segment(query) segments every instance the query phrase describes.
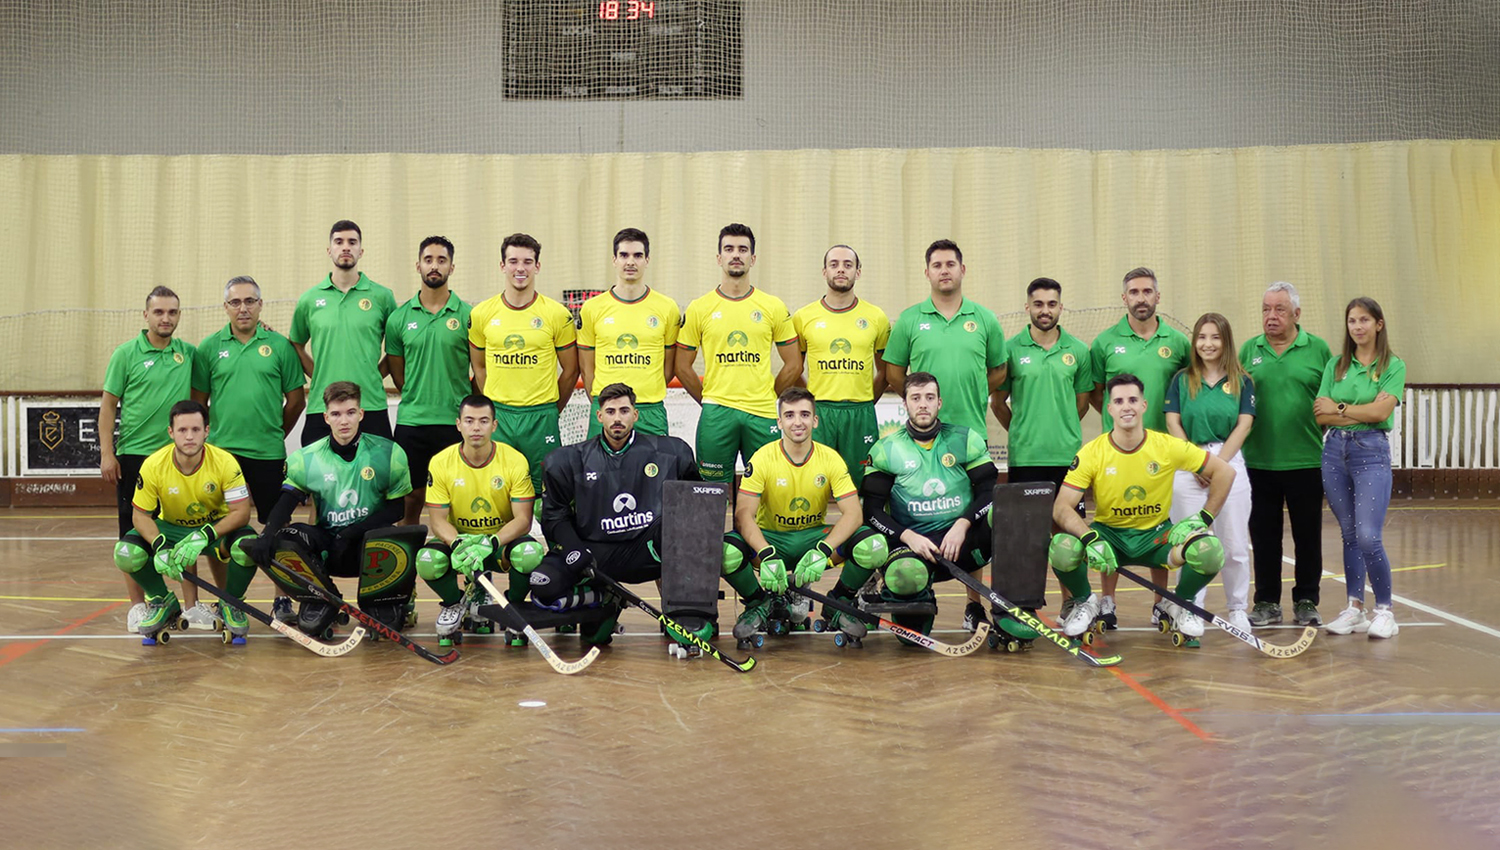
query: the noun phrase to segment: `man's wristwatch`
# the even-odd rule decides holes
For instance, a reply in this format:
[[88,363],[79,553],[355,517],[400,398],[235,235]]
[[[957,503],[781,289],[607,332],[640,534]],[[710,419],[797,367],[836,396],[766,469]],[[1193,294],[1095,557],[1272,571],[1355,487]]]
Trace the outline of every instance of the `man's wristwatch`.
[[1345,415],[1346,403],[1337,403],[1337,413],[1341,416]]

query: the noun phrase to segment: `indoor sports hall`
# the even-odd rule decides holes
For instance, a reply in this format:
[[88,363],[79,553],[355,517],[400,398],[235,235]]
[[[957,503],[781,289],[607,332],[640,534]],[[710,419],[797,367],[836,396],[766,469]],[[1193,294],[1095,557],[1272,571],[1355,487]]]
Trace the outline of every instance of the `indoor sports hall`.
[[[1491,0],[1317,2],[701,0],[270,0],[65,0],[0,6],[0,419],[0,846],[17,848],[426,847],[610,848],[837,847],[1265,848],[1493,848],[1500,845],[1500,373],[1500,6]],[[807,630],[740,647],[728,632],[741,607],[725,584],[715,657],[675,658],[656,619],[627,606],[612,642],[576,673],[557,669],[590,656],[579,635],[540,630],[555,659],[491,633],[440,646],[437,596],[419,581],[410,644],[372,637],[326,658],[256,620],[240,645],[213,629],[177,631],[151,646],[126,628],[132,601],[111,553],[119,539],[116,486],[101,476],[101,401],[113,352],[148,327],[141,302],[165,285],[181,303],[175,336],[193,347],[225,326],[225,282],[245,274],[259,282],[265,328],[287,335],[300,297],[330,272],[329,225],[348,218],[362,227],[361,272],[405,302],[422,289],[417,246],[433,233],[452,241],[451,291],[471,305],[502,292],[502,238],[522,231],[540,242],[535,289],[573,311],[614,281],[611,236],[630,226],[650,233],[649,285],[685,309],[720,280],[715,234],[732,221],[755,230],[753,284],[795,310],[820,298],[830,245],[858,250],[858,296],[895,317],[930,296],[923,251],[939,238],[961,245],[966,297],[995,313],[1007,338],[1028,329],[1027,282],[1043,276],[1062,283],[1061,327],[1087,344],[1124,320],[1120,279],[1135,266],[1154,269],[1160,324],[1186,334],[1209,311],[1228,318],[1237,344],[1262,333],[1262,294],[1281,280],[1300,291],[1300,327],[1341,353],[1351,299],[1375,298],[1406,375],[1388,431],[1393,496],[1381,527],[1400,636],[1385,640],[1294,625],[1290,592],[1298,554],[1288,526],[1282,578],[1286,620],[1241,637],[1210,622],[1198,648],[1179,647],[1151,625],[1152,592],[1122,580],[1116,628],[1072,652],[1043,638],[1017,653],[985,643],[958,658],[908,645],[876,628],[856,647]],[[1330,621],[1347,598],[1340,524],[1322,507],[1320,611]],[[939,582],[934,640],[965,645],[963,585]],[[675,381],[663,402],[671,434],[694,444],[701,406]],[[582,383],[559,405],[562,444],[584,441],[591,403]],[[889,393],[875,403],[882,435],[905,429],[902,399]],[[1004,482],[1011,434],[990,415],[987,446]],[[1041,540],[1051,528],[995,514],[1000,536]],[[244,601],[269,612],[279,591],[260,573]],[[1039,618],[1055,628],[1062,600],[1051,576]],[[1215,580],[1201,605],[1222,614],[1225,588]],[[1082,441],[1101,435],[1100,413],[1082,418]],[[335,625],[330,643],[350,639],[358,622]],[[663,594],[647,582],[634,587],[654,607]],[[386,382],[392,422],[404,395]]]

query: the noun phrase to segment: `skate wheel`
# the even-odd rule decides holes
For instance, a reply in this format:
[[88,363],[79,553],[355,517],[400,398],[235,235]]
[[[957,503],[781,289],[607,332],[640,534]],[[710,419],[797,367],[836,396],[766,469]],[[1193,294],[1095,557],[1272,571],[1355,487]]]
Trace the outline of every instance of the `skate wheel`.
[[827,629],[827,625],[826,621],[820,619],[812,622],[812,630],[817,633],[824,633]]
[[1081,643],[1086,646],[1093,646],[1096,639],[1096,633],[1090,630],[1085,632],[1081,637]]
[[1106,629],[1107,625],[1104,621],[1100,620],[1091,624],[1090,629],[1096,634],[1102,635]]
[[758,649],[763,647],[765,643],[766,637],[764,634],[756,634],[752,640],[754,647]]
[[1159,633],[1168,634],[1171,630],[1171,624],[1165,619],[1159,621],[1157,625]]
[[998,649],[999,643],[999,637],[995,632],[991,632],[986,639],[987,644],[991,650]]
[[170,632],[164,629],[156,635],[156,640],[162,644],[167,644],[170,640]]
[[346,611],[340,610],[337,616],[337,622],[341,625],[347,625],[350,621],[350,616]]
[[1185,639],[1183,635],[1179,632],[1171,632],[1171,641],[1174,646],[1179,647],[1183,646]]
[[[326,627],[321,633],[321,639],[326,640],[333,640],[334,634],[332,627]],[[373,632],[369,637],[374,638]]]
[[833,640],[835,646],[841,648],[846,646],[848,642],[847,636],[841,632],[835,632]]
[[1008,653],[1014,653],[1019,651],[1021,647],[1018,641],[1014,640],[1011,640],[1005,643],[1005,648]]
[[226,630],[221,633],[221,635],[223,644],[228,645],[232,643],[234,637],[230,631]]

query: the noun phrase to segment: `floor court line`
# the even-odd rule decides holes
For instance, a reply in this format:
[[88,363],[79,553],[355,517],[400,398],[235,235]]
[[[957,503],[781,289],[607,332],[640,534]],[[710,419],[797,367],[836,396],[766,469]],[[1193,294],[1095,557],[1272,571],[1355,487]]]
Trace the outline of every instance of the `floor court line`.
[[[1449,613],[1435,607],[1392,593],[1392,600],[1414,609],[1443,619],[1493,637],[1500,638],[1500,630],[1495,629],[1460,616]],[[1322,575],[1347,585],[1345,578],[1323,569]],[[1295,566],[1296,560],[1289,556],[1283,556],[1282,561]]]
[[[0,668],[24,656],[34,650],[47,644],[47,640],[33,640],[32,642],[15,644],[5,647],[0,652]],[[74,621],[55,632],[48,638],[53,638],[65,635],[69,632],[125,604],[123,601],[110,604]]]

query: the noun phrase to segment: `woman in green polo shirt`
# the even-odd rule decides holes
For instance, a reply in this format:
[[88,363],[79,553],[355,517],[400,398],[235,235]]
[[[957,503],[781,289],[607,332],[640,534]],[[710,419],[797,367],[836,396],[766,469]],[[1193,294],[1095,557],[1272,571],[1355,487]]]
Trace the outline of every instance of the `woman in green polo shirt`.
[[[1246,612],[1249,602],[1249,522],[1251,495],[1248,478],[1240,450],[1255,421],[1254,383],[1240,365],[1229,321],[1218,313],[1205,313],[1194,325],[1188,366],[1176,373],[1167,386],[1164,407],[1168,432],[1220,457],[1234,469],[1235,476],[1229,496],[1212,525],[1224,548],[1224,564],[1220,573],[1226,598],[1227,620],[1248,633],[1252,629]],[[1170,516],[1174,523],[1198,513],[1208,501],[1207,480],[1185,470],[1176,471]],[[1201,606],[1205,591],[1199,591],[1198,601]]]
[[[1373,299],[1358,296],[1346,306],[1346,333],[1342,353],[1328,362],[1313,406],[1317,423],[1327,428],[1322,459],[1322,478],[1329,507],[1340,525],[1346,585],[1349,596],[1347,608],[1324,628],[1331,633],[1367,632],[1370,638],[1391,638],[1400,631],[1391,610],[1392,586],[1390,563],[1382,541],[1382,530],[1391,496],[1393,479],[1388,435],[1399,400],[1405,391],[1406,364],[1391,352],[1382,309]],[[1375,597],[1374,617],[1367,619],[1364,609],[1364,588],[1367,575]]]

